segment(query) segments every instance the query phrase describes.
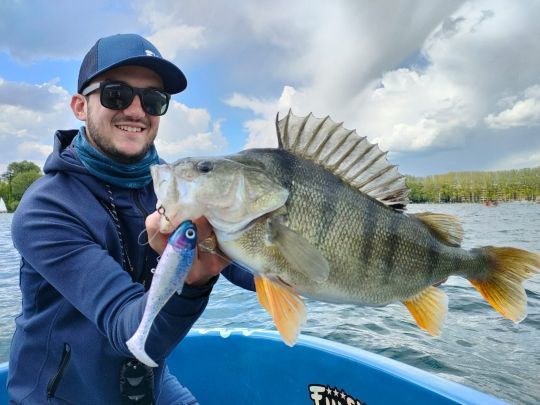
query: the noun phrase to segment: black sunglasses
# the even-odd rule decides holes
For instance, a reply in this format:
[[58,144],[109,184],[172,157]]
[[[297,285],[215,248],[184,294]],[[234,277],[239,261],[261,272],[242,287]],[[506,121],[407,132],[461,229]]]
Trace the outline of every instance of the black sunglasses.
[[160,116],[165,114],[168,108],[170,98],[169,94],[161,90],[154,88],[136,88],[122,82],[102,81],[90,85],[83,90],[81,94],[86,96],[101,88],[100,101],[103,107],[114,110],[122,110],[128,108],[133,101],[135,95],[139,95],[143,110],[150,115],[156,116]]

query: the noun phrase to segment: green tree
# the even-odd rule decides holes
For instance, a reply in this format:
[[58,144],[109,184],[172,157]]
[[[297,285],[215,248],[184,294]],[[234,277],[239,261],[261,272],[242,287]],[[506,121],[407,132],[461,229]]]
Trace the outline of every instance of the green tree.
[[515,170],[488,172],[454,172],[424,177],[407,176],[407,183],[412,192],[408,195],[412,202],[482,202],[488,200],[510,201],[517,200],[526,200],[533,201],[540,197],[540,167]]
[[2,181],[1,183],[0,181],[0,199],[1,197],[6,205],[6,207],[9,197],[10,193],[9,190],[9,186],[7,182]]
[[407,181],[407,185],[411,190],[408,197],[411,202],[418,203],[426,202],[427,200],[424,194],[424,185],[421,183],[412,178],[408,178]]
[[9,192],[9,186],[7,182],[3,181],[1,181],[0,184],[0,197],[2,197],[5,201],[7,197]]
[[2,176],[4,178],[10,178],[12,179],[20,173],[27,172],[31,172],[40,174],[41,172],[40,167],[33,163],[25,160],[20,162],[13,162],[8,165],[7,170]]
[[28,187],[37,179],[42,176],[40,167],[33,163],[28,161],[22,161],[18,162],[13,162],[8,165],[6,172],[1,175],[2,182],[0,184],[0,195],[4,200],[9,211],[15,210],[22,196]]
[[41,177],[41,173],[31,172],[21,172],[15,176],[12,180],[12,196],[14,200],[20,200],[23,194],[34,181]]

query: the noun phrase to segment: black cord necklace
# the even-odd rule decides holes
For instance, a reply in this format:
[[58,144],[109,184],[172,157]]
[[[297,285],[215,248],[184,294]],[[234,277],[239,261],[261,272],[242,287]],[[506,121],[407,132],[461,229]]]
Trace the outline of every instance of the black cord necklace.
[[127,270],[132,276],[132,278],[135,277],[135,271],[130,259],[126,244],[123,237],[121,229],[118,215],[115,202],[111,188],[109,184],[105,183],[106,188],[108,193],[110,205],[106,207],[114,221],[121,246],[122,260],[122,264],[123,268]]

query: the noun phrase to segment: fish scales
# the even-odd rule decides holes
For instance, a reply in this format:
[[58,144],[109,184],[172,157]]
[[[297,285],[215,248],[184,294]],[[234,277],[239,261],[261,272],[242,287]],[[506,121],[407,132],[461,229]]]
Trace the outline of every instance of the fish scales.
[[[274,247],[257,245],[254,241],[264,241],[267,231],[264,226],[245,233],[237,243],[247,248],[246,256],[254,255],[261,256],[260,252],[265,250],[273,259],[271,264],[267,264],[269,275],[278,276],[291,285],[296,285],[300,293],[311,298],[328,300],[347,299],[359,304],[382,305],[409,297],[425,288],[428,278],[429,284],[443,280],[451,274],[452,270],[449,266],[440,266],[435,269],[429,259],[443,255],[445,259],[436,261],[442,263],[453,258],[458,249],[447,247],[437,240],[416,220],[394,211],[373,199],[361,194],[323,168],[309,161],[302,160],[287,151],[271,149],[260,149],[241,153],[228,159],[244,162],[246,158],[262,162],[266,170],[290,191],[290,196],[285,206],[290,227],[316,246],[330,263],[331,271],[324,289],[291,267]],[[271,274],[273,269],[280,269],[279,274]]]

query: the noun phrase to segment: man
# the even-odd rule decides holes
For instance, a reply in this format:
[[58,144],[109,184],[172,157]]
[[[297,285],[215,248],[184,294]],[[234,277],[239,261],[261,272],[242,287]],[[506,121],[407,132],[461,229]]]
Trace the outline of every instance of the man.
[[[146,344],[146,352],[160,364],[155,370],[134,361],[125,343],[134,333],[142,317],[152,273],[168,236],[156,233],[159,214],[154,213],[156,202],[149,170],[159,159],[153,142],[157,134],[160,118],[167,110],[170,95],[183,91],[187,85],[184,75],[178,67],[162,58],[158,50],[144,38],[133,34],[123,34],[100,39],[88,52],[80,68],[77,94],[72,97],[71,107],[76,117],[87,124],[79,130],[56,131],[54,149],[44,166],[45,175],[26,192],[13,218],[12,227],[13,242],[21,256],[20,283],[22,294],[22,314],[18,316],[10,353],[8,387],[11,403],[142,404],[194,404],[197,400],[168,371],[164,359],[186,334],[205,308],[211,290],[221,272],[238,285],[254,290],[252,277],[238,268],[229,266],[215,255],[199,251],[181,295],[174,294],[155,320]],[[202,218],[196,221],[200,240],[209,237],[211,230],[209,224]],[[154,251],[145,241],[145,218]]]

